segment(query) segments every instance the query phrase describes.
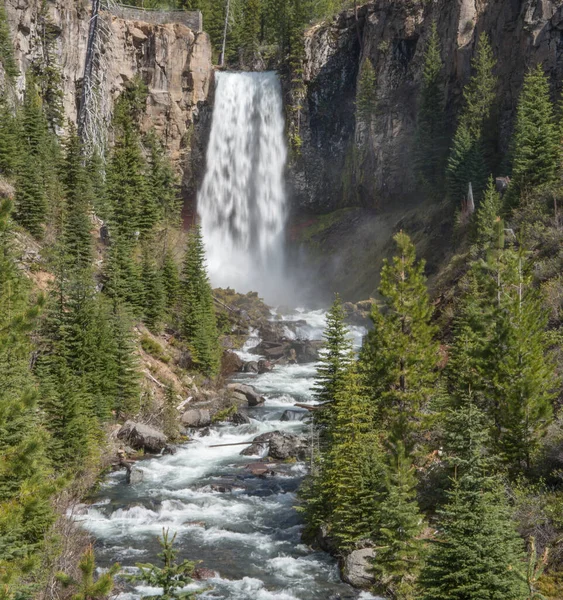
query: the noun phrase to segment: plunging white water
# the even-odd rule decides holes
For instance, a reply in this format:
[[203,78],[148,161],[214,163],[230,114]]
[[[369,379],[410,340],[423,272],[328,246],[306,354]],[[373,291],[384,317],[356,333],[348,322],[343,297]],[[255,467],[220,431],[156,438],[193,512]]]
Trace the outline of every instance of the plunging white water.
[[259,73],[217,73],[214,112],[207,154],[207,169],[198,198],[198,207],[207,254],[208,268],[213,285],[223,287],[230,286],[241,292],[257,290],[267,298],[278,300],[283,270],[283,243],[286,218],[286,198],[284,186],[284,171],[287,151],[284,136],[284,122],[280,83],[275,72]]

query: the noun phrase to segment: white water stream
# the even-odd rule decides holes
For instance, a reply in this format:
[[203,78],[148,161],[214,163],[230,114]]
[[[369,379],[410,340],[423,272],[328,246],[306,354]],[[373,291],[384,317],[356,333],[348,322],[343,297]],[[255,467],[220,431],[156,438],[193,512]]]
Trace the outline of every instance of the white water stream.
[[[144,482],[134,486],[126,485],[124,472],[117,472],[108,477],[93,505],[85,507],[77,517],[96,539],[96,551],[99,565],[105,567],[118,560],[127,570],[139,562],[157,562],[157,538],[165,527],[177,533],[180,557],[203,561],[203,566],[216,572],[216,577],[192,587],[210,587],[200,598],[207,600],[334,600],[374,598],[370,594],[358,592],[340,581],[335,561],[325,553],[314,551],[301,542],[302,520],[295,510],[297,489],[306,471],[301,463],[282,465],[276,475],[265,479],[254,476],[244,467],[262,458],[240,456],[241,446],[211,448],[214,444],[234,443],[248,440],[266,431],[283,430],[298,433],[307,429],[302,421],[281,421],[282,413],[299,401],[314,402],[311,391],[316,364],[278,366],[271,373],[239,376],[266,395],[265,406],[247,409],[252,422],[244,426],[220,425],[212,428],[209,434],[183,446],[176,455],[156,458],[138,464],[145,474]],[[325,314],[315,311],[298,313],[295,320],[306,320],[311,339],[319,339]],[[121,593],[120,600],[132,600],[155,591],[140,585],[133,590]],[[361,328],[353,328],[354,337],[358,339],[363,332]],[[218,484],[226,486],[227,492],[215,491]]]
[[257,291],[272,302],[280,302],[279,294],[287,287],[283,282],[284,258],[284,233],[286,221],[286,196],[284,186],[284,172],[287,152],[285,142],[283,109],[279,79],[275,72],[253,73],[218,73],[216,77],[215,103],[207,157],[207,169],[198,198],[198,211],[200,215],[211,281],[217,287],[232,287],[240,292]]
[[[282,414],[297,402],[314,402],[311,392],[317,365],[311,364],[276,366],[273,371],[260,375],[239,375],[267,397],[264,405],[247,409],[251,424],[213,426],[207,436],[197,432],[193,441],[182,446],[174,456],[157,457],[137,464],[145,472],[142,484],[127,485],[124,472],[117,472],[107,477],[93,505],[83,506],[76,517],[95,538],[98,564],[103,568],[119,561],[125,570],[131,570],[137,562],[158,563],[158,537],[165,527],[176,533],[180,559],[202,560],[203,566],[216,574],[207,582],[193,584],[193,589],[206,588],[200,597],[207,600],[337,600],[374,598],[341,582],[335,560],[323,552],[314,551],[301,542],[302,519],[295,509],[297,491],[307,468],[301,463],[277,465],[275,475],[264,478],[254,476],[246,466],[262,458],[240,456],[241,446],[211,447],[215,445],[247,441],[262,433],[275,430],[303,432],[308,426],[300,420],[282,420]],[[218,73],[215,108],[207,162],[208,168],[200,194],[199,205],[212,280],[215,285],[230,285],[239,291],[255,290],[278,301],[283,277],[283,237],[285,222],[285,197],[282,180],[286,153],[284,142],[280,86],[275,73]],[[299,321],[286,327],[287,336],[320,340],[325,323],[325,311],[298,310],[284,321]],[[132,600],[158,591],[139,586],[120,592],[120,600]],[[249,351],[261,341],[253,331],[239,355],[245,360],[257,360]],[[363,329],[353,328],[354,338],[358,346]]]

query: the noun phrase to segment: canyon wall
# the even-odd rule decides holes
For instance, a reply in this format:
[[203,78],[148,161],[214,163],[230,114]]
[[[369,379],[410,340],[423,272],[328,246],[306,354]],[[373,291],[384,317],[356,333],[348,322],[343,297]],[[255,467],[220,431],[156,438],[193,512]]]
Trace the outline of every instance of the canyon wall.
[[[302,142],[300,154],[294,158],[290,176],[294,208],[300,211],[327,212],[352,204],[381,210],[390,204],[415,200],[417,193],[412,166],[412,152],[424,52],[432,24],[436,22],[441,39],[444,64],[444,85],[446,96],[445,119],[453,125],[461,102],[463,86],[469,78],[476,42],[482,31],[489,34],[497,63],[496,73],[499,78],[499,104],[501,124],[501,143],[506,150],[509,139],[518,96],[526,70],[540,61],[551,77],[554,98],[559,92],[563,75],[563,2],[559,0],[378,0],[340,14],[329,22],[313,27],[306,34],[304,74],[305,93],[299,115],[298,131]],[[369,131],[355,119],[356,87],[360,66],[369,57],[376,73],[377,107],[375,119]],[[368,155],[364,177],[351,188],[354,147],[360,143],[367,143]]]
[[[166,143],[171,157],[183,175],[185,189],[190,191],[196,188],[203,155],[204,138],[208,120],[210,93],[212,88],[213,72],[210,40],[206,33],[188,27],[185,22],[174,22],[174,14],[161,13],[160,23],[149,13],[146,20],[141,20],[142,11],[135,11],[133,19],[102,12],[102,19],[106,29],[99,94],[103,115],[108,126],[114,101],[127,83],[138,74],[148,87],[147,107],[143,120],[143,128],[147,130],[153,127]],[[76,121],[81,91],[91,6],[89,0],[6,0],[6,10],[15,49],[15,55],[21,74],[15,85],[20,95],[25,85],[25,73],[34,61],[40,60],[44,47],[42,41],[45,18],[49,21],[55,34],[56,49],[55,54],[61,74],[65,118]]]

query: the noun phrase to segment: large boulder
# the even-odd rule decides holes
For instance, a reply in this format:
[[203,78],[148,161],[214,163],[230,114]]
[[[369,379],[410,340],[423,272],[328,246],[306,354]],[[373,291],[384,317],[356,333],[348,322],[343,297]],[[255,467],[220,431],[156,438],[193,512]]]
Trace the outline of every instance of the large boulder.
[[227,389],[237,398],[241,400],[246,400],[249,406],[257,406],[264,403],[265,399],[251,386],[243,384],[237,383],[232,383],[227,386]]
[[149,453],[159,453],[165,449],[167,445],[167,436],[163,433],[156,429],[147,425],[128,420],[122,427],[117,434],[117,438],[124,441],[135,450],[143,450]]
[[372,565],[375,557],[375,550],[372,548],[364,548],[355,550],[346,555],[342,560],[341,567],[341,576],[344,581],[357,588],[368,589],[374,585],[375,579],[372,569]]
[[189,428],[208,427],[211,423],[211,415],[209,409],[202,409],[192,408],[183,413],[181,420],[182,425]]
[[306,459],[307,455],[307,444],[304,438],[287,432],[279,431],[274,431],[259,435],[253,439],[252,444],[240,453],[245,456],[262,455],[266,448],[266,456],[278,460],[285,460],[291,458],[302,460]]
[[297,421],[301,421],[305,420],[308,416],[308,412],[303,410],[286,409],[283,413],[280,420],[285,422],[292,421],[292,422]]

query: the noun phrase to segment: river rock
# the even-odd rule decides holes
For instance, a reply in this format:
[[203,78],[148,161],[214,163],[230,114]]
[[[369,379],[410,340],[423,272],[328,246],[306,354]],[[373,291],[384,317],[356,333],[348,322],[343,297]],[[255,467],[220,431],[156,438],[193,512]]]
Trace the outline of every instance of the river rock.
[[136,450],[143,450],[150,453],[160,453],[167,445],[167,436],[163,433],[154,428],[144,424],[134,422],[129,420],[122,426],[117,435],[118,439],[123,440]]
[[258,361],[258,374],[263,374],[272,371],[273,367],[270,361],[262,359]]
[[252,445],[242,451],[241,456],[263,455],[264,448],[267,452],[267,456],[277,460],[285,460],[291,458],[295,458],[299,460],[304,460],[307,455],[307,445],[304,438],[287,432],[279,431],[274,431],[259,435],[253,439]]
[[372,571],[372,566],[375,556],[375,550],[372,548],[363,548],[351,552],[343,558],[341,566],[341,576],[344,581],[357,588],[363,588],[367,589],[373,586],[375,582],[375,578]]
[[144,479],[144,471],[138,467],[134,466],[128,475],[128,484],[135,485],[141,483]]
[[246,414],[242,413],[237,410],[236,412],[231,415],[230,416],[227,420],[232,423],[236,425],[241,425],[250,424],[251,420]]
[[234,373],[242,371],[244,367],[244,361],[234,352],[227,350],[225,350],[223,354],[221,365],[221,371],[222,375],[226,377]]
[[246,373],[258,373],[259,371],[259,366],[257,361],[249,361],[244,364],[243,371]]
[[188,410],[182,415],[181,419],[181,423],[185,426],[190,428],[207,427],[211,424],[211,417],[209,409],[198,409],[194,408]]
[[207,568],[203,567],[199,567],[194,570],[192,575],[194,580],[200,580],[198,581],[210,579],[217,576],[217,573]]
[[282,421],[288,422],[291,421],[301,421],[305,420],[308,415],[307,411],[287,409],[283,413],[280,419]]
[[240,399],[244,398],[247,402],[249,406],[257,406],[264,403],[265,399],[251,386],[243,384],[237,383],[232,383],[227,386],[227,390],[228,388],[234,396]]

